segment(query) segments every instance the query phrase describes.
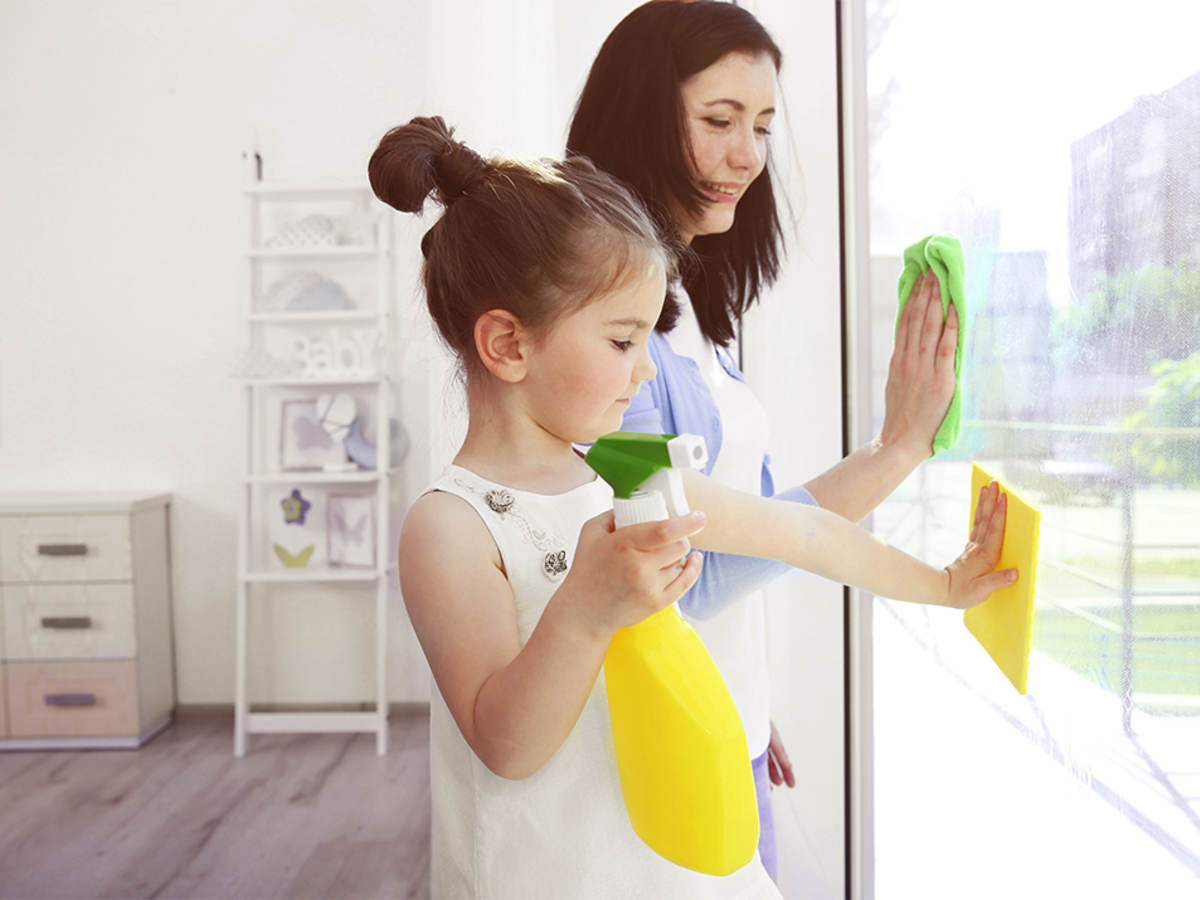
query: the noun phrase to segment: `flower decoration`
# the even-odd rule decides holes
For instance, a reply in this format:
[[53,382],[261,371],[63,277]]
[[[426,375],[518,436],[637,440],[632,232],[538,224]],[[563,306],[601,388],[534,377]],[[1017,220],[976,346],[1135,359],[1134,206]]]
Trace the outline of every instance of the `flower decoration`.
[[290,495],[281,501],[281,506],[283,510],[285,524],[296,524],[302,526],[306,524],[306,515],[313,504],[302,496],[298,488],[292,491]]
[[567,571],[566,552],[565,550],[547,552],[544,561],[544,572],[549,578],[554,579],[560,576]]
[[484,494],[484,499],[489,508],[501,515],[510,511],[513,507],[515,503],[515,499],[510,492],[503,490],[489,490]]

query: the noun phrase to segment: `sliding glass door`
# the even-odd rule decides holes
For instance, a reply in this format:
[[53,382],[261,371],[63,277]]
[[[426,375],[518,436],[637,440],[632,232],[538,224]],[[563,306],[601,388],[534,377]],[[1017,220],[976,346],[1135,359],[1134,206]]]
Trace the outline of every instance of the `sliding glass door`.
[[971,462],[979,462],[1043,511],[1028,694],[1019,695],[965,629],[961,613],[876,600],[873,607],[872,751],[874,896],[883,898],[1200,896],[1200,53],[1200,6],[1171,0],[1143,0],[1136,4],[1082,4],[1065,0],[1014,0],[998,5],[945,0],[867,0],[854,11],[856,34],[847,63],[860,73],[859,165],[848,213],[863,238],[850,264],[860,275],[850,328],[858,387],[851,415],[869,431],[879,427],[904,248],[931,232],[952,231],[966,250],[969,326],[964,359],[964,426],[956,448],[923,465],[871,519],[875,533],[933,563],[947,564],[961,551],[967,533]]

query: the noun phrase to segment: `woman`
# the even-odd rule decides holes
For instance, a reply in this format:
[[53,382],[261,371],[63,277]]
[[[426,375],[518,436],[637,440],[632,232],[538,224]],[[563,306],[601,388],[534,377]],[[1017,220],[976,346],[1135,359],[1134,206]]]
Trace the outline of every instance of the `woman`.
[[[612,32],[598,53],[577,105],[568,138],[568,153],[586,156],[633,188],[675,247],[683,275],[667,300],[649,348],[659,373],[641,389],[623,420],[626,431],[703,434],[709,446],[709,476],[732,487],[822,506],[854,521],[863,518],[931,454],[932,440],[954,393],[955,313],[943,322],[937,280],[931,277],[919,282],[902,317],[887,382],[885,420],[879,437],[803,486],[776,494],[766,454],[768,427],[765,415],[728,352],[744,312],[777,277],[783,244],[768,161],[768,137],[775,110],[775,84],[783,55],[768,33],[749,12],[728,2],[655,0],[632,11]],[[778,563],[707,553],[699,583],[680,604],[723,672],[746,726],[759,796],[762,859],[774,878],[776,865],[768,781],[793,783],[787,757],[769,721],[763,585],[786,570]]]

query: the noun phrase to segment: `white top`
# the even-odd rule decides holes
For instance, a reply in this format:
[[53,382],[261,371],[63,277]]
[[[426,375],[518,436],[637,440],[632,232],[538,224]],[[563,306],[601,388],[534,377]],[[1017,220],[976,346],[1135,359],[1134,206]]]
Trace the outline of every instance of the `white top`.
[[[777,890],[756,856],[744,869],[723,878],[693,872],[657,856],[633,831],[624,807],[614,753],[603,677],[599,678],[567,740],[539,771],[522,781],[505,780],[487,769],[466,743],[439,692],[434,689],[431,702],[432,896],[436,898],[518,898],[522,900],[576,898],[779,898]],[[428,488],[457,495],[474,507],[495,540],[514,593],[519,638],[524,645],[571,563],[582,523],[612,506],[612,489],[599,479],[562,494],[546,495],[512,489],[484,479],[461,467],[451,466]]]
[[[747,385],[728,374],[719,361],[715,346],[702,333],[690,301],[685,294],[681,298],[681,314],[675,327],[666,337],[673,352],[693,360],[714,401],[722,426],[722,442],[709,477],[723,485],[755,495],[761,494],[762,465],[769,438],[769,423],[763,407]],[[767,751],[770,734],[769,703],[769,680],[766,656],[766,618],[764,593],[760,590],[732,603],[708,619],[685,618],[700,635],[726,681],[745,726],[751,759]]]

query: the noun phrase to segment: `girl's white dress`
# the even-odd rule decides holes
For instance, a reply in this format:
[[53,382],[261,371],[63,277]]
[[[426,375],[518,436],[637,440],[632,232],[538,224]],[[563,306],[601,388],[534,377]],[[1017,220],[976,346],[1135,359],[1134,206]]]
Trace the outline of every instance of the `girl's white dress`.
[[[577,898],[697,898],[779,898],[779,893],[756,856],[746,867],[726,877],[707,876],[678,866],[657,855],[633,832],[624,807],[614,755],[602,672],[573,730],[552,758],[536,774],[519,781],[506,780],[487,769],[466,743],[435,685],[431,703],[432,897],[570,900]],[[517,490],[486,480],[463,468],[451,465],[428,489],[458,495],[477,511],[496,543],[513,590],[520,641],[525,643],[572,562],[580,529],[586,520],[612,507],[612,490],[600,478],[563,494],[547,495]]]

